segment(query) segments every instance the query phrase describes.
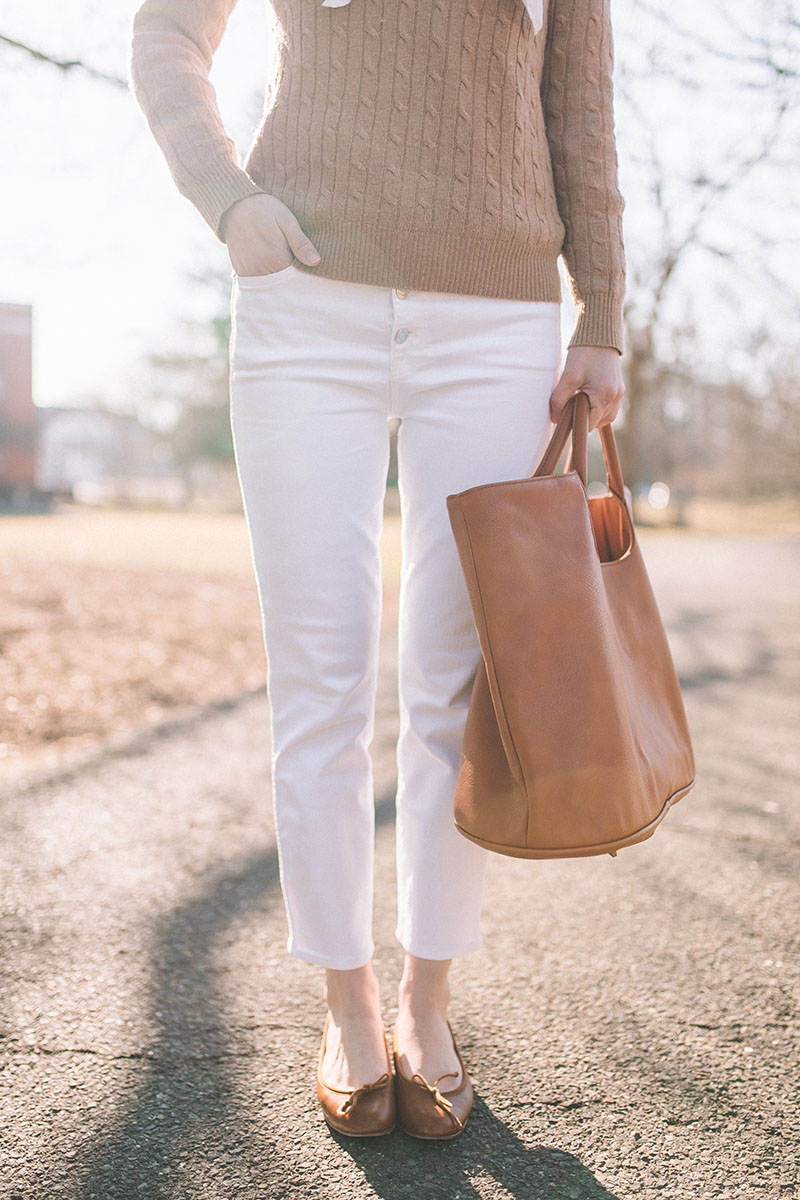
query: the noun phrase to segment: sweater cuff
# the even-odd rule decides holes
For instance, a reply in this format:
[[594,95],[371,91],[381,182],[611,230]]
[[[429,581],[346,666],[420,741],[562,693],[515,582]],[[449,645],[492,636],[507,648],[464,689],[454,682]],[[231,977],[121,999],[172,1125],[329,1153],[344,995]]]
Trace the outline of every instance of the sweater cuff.
[[190,198],[219,240],[225,245],[225,239],[220,229],[220,221],[225,212],[237,201],[251,195],[264,194],[263,189],[257,186],[247,173],[232,161],[227,160],[216,164],[214,170],[202,178],[193,177]]
[[606,346],[616,348],[621,355],[624,350],[623,321],[622,309],[623,305],[623,297],[613,293],[594,293],[584,297],[574,332],[568,344],[568,348],[575,346]]

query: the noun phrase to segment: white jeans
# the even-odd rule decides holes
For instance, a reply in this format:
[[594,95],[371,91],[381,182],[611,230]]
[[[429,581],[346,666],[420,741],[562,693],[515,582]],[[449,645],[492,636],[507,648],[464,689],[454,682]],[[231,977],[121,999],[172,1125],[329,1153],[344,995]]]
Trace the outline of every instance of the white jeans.
[[402,533],[398,660],[400,716],[397,799],[398,939],[406,951],[424,958],[445,959],[480,947],[480,907],[486,852],[456,832],[451,811],[464,722],[480,651],[446,508],[446,495],[477,484],[531,473],[550,435],[549,397],[557,376],[560,357],[559,304],[394,289],[318,277],[293,265],[268,276],[232,277],[231,411],[235,450],[263,617],[272,743],[272,782],[282,886],[289,924],[288,950],[299,958],[334,969],[358,968],[372,957],[374,802],[371,757],[381,612],[380,538],[389,453],[389,417],[399,417],[398,462]]

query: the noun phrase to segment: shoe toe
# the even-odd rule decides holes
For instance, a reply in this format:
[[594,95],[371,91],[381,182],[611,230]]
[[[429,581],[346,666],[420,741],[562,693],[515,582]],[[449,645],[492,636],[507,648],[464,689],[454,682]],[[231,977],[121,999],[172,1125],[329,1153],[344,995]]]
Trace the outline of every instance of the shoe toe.
[[410,1077],[404,1075],[400,1066],[395,1036],[394,1045],[395,1083],[397,1118],[402,1129],[411,1136],[428,1140],[444,1140],[458,1136],[462,1131],[473,1106],[474,1091],[451,1029],[454,1047],[461,1069],[461,1080],[453,1089],[440,1089],[438,1085],[448,1076],[443,1076],[431,1084],[421,1075],[417,1073]]
[[386,1071],[379,1079],[350,1091],[331,1087],[322,1078],[322,1066],[325,1055],[329,1018],[326,1018],[317,1069],[316,1093],[326,1121],[330,1127],[345,1135],[359,1137],[382,1136],[394,1128],[396,1107],[390,1059],[387,1051]]

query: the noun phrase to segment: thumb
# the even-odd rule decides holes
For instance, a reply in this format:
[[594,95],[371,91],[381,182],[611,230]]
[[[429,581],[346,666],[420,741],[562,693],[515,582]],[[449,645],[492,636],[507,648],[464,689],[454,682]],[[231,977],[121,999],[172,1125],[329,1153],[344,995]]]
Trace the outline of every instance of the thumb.
[[576,378],[564,372],[561,376],[550,398],[550,411],[551,421],[555,423],[568,400],[580,389],[580,385]]
[[316,248],[303,231],[295,217],[289,215],[281,224],[282,231],[295,256],[308,265],[316,265],[320,260],[320,256]]

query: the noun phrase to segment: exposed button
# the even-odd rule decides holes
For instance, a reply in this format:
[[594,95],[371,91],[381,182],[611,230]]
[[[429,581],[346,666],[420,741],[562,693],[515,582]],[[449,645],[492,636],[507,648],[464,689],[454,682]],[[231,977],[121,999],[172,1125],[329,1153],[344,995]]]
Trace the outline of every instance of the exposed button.
[[401,328],[396,332],[395,337],[396,342],[403,344],[409,336],[410,331],[406,328]]
[[404,289],[396,289],[396,294],[398,298],[403,299],[408,296],[408,291]]

